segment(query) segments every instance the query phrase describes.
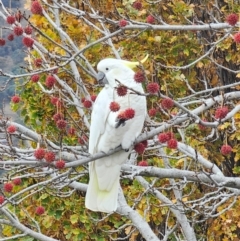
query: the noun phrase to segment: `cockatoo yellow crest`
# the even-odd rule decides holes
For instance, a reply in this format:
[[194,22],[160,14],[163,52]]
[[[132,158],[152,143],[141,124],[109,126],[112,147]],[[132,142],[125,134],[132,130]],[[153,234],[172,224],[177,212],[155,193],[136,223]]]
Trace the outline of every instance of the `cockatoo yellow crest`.
[[[104,88],[102,89],[94,103],[91,118],[91,122],[89,142],[89,153],[94,154],[101,152],[107,153],[111,150],[121,146],[123,150],[90,163],[89,166],[89,182],[85,202],[86,207],[91,210],[110,213],[116,211],[117,207],[117,202],[120,185],[119,181],[120,177],[121,166],[128,158],[132,144],[142,131],[146,114],[146,99],[144,95],[135,95],[129,89],[126,96],[118,96],[116,88],[120,83],[141,93],[144,93],[142,85],[134,81],[134,76],[135,72],[131,69],[137,66],[140,62],[132,62],[124,60],[112,59],[108,58],[100,61],[97,66],[98,73],[97,77],[99,81],[104,84]],[[134,118],[127,120],[123,119],[119,119],[118,114],[128,108],[134,109],[135,113]],[[120,111],[112,112],[108,106],[114,101],[120,105]],[[148,56],[146,56],[140,63],[144,63]]]

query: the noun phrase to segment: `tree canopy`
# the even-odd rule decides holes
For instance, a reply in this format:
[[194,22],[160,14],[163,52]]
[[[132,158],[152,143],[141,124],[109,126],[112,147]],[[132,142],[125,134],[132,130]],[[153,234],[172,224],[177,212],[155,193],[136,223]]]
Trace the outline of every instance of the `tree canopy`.
[[[0,166],[1,170],[0,219],[1,228],[0,240],[16,240],[25,241],[42,240],[47,241],[64,240],[128,240],[165,241],[188,240],[240,240],[240,225],[238,216],[240,181],[240,147],[240,122],[239,87],[240,79],[239,60],[240,41],[239,20],[240,6],[237,1],[223,0],[216,1],[142,0],[103,1],[26,0],[25,11],[11,8],[10,4],[0,0],[0,16],[4,23],[1,27],[0,48],[10,46],[10,41],[20,40],[25,55],[20,72],[10,72],[4,65],[4,59],[0,58],[0,76],[4,77],[4,82],[1,86],[1,95],[9,85],[15,86],[14,94],[11,98],[11,108],[21,116],[21,123],[14,121],[6,115],[3,104],[0,121]],[[96,66],[99,61],[108,57],[137,61],[136,81],[142,82],[147,100],[148,114],[141,134],[133,144],[131,152],[121,170],[121,188],[117,212],[110,214],[93,212],[85,208],[84,202],[88,181],[88,163],[119,151],[119,146],[107,153],[88,154],[89,128],[91,124],[91,112],[95,99],[102,87],[96,83]],[[139,61],[148,55],[148,59],[143,65]]]

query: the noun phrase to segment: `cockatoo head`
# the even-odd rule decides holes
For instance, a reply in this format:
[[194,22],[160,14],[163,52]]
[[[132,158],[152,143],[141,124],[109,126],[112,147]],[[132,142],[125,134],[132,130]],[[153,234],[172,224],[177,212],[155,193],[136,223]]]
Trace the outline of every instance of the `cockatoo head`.
[[109,83],[112,81],[116,82],[109,77],[114,76],[116,76],[120,74],[121,73],[126,73],[124,74],[130,73],[128,72],[134,73],[132,69],[139,65],[140,63],[144,63],[147,60],[148,56],[148,54],[144,59],[139,62],[134,62],[123,60],[110,58],[104,59],[99,62],[97,66],[98,73],[97,75],[97,79],[99,83],[104,85],[107,84],[114,85],[114,83]]

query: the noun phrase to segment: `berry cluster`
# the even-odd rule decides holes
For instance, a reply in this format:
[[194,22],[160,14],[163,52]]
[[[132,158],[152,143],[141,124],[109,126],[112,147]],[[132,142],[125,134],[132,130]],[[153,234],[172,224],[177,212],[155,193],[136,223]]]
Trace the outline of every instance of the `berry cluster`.
[[7,132],[11,134],[15,133],[17,129],[16,126],[12,125],[10,125],[9,127],[8,125]]
[[46,209],[42,206],[38,206],[35,210],[35,212],[37,215],[41,215],[44,214],[45,210]]
[[35,150],[34,153],[34,157],[39,160],[42,160],[44,158],[45,154],[45,149],[41,148],[39,148]]
[[145,150],[148,145],[148,142],[147,141],[143,141],[143,142],[138,143],[134,146],[134,150],[139,154],[140,154],[140,155],[144,153]]
[[21,99],[19,99],[21,98],[17,95],[14,96],[13,95],[11,99],[12,103],[16,104],[20,102]]
[[118,96],[120,96],[121,97],[126,95],[128,91],[127,87],[123,85],[119,85],[116,89]]
[[34,153],[34,157],[39,160],[45,159],[47,161],[45,162],[51,163],[55,161],[55,154],[51,151],[46,151],[46,150],[42,148],[37,148],[39,149],[36,149]]
[[7,192],[12,192],[13,188],[13,184],[10,182],[6,183],[4,183],[3,188],[4,191]]
[[233,37],[234,37],[234,41],[239,44],[240,42],[240,32],[236,33]]
[[124,110],[119,112],[117,118],[117,119],[122,120],[128,120],[134,118],[135,114],[135,110],[131,108],[126,109]]
[[49,89],[53,87],[56,82],[56,80],[54,76],[53,75],[49,75],[46,77],[45,84],[48,89]]
[[154,108],[152,108],[148,110],[148,113],[149,117],[155,117],[157,113],[157,110]]
[[59,160],[55,162],[55,166],[59,169],[63,169],[65,166],[65,161],[63,160]]
[[156,94],[158,92],[160,88],[158,83],[152,82],[154,83],[149,83],[146,88],[149,93],[152,94]]
[[46,161],[46,162],[50,163],[54,161],[55,161],[55,154],[53,152],[49,151],[48,151],[46,152],[45,153],[44,158]]
[[36,0],[34,1],[32,1],[31,8],[31,12],[34,14],[38,15],[42,15],[43,11],[43,9],[40,3]]
[[229,155],[232,151],[232,147],[226,144],[227,145],[223,145],[220,150],[221,154],[225,155]]
[[82,136],[78,138],[78,143],[81,145],[83,145],[87,143],[88,141],[88,139],[86,135],[82,135]]
[[[9,41],[13,41],[14,40],[14,36],[22,36],[24,32],[28,36],[24,36],[22,40],[23,45],[29,48],[32,48],[34,43],[34,39],[31,36],[31,35],[33,31],[32,27],[28,25],[26,27],[22,27],[20,24],[20,22],[22,18],[22,14],[19,10],[13,15],[8,15],[6,18],[6,23],[12,25],[13,29],[13,33],[10,33],[7,37],[7,38]],[[31,5],[31,10],[33,14],[42,14],[43,9],[41,5],[38,1],[34,0]],[[6,40],[2,38],[0,38],[0,46],[4,46],[6,44]]]
[[31,81],[35,83],[39,81],[40,77],[39,74],[35,74],[31,76]]
[[145,160],[141,160],[143,161],[138,162],[138,166],[146,166],[144,167],[148,166],[148,162]]
[[57,97],[54,96],[50,98],[50,102],[54,105],[58,107],[60,107],[62,104],[61,100]]
[[110,103],[109,107],[112,112],[116,112],[120,110],[120,105],[116,102],[114,101]]
[[161,105],[163,109],[171,109],[174,105],[174,103],[172,99],[170,98],[165,98],[161,101]]
[[224,107],[218,107],[215,112],[215,118],[217,119],[221,119],[225,118],[229,111],[227,106],[222,106]]
[[132,5],[132,7],[136,9],[137,10],[141,10],[142,8],[142,3],[139,1],[135,1]]
[[145,76],[143,71],[137,71],[134,75],[134,79],[137,83],[141,83],[145,81]]
[[3,204],[5,200],[4,196],[0,195],[0,205],[2,205]]
[[237,21],[238,23],[238,15],[234,13],[231,13],[233,14],[229,14],[226,18],[226,21],[228,24],[233,26],[236,25]]
[[118,24],[119,24],[120,27],[125,27],[128,23],[125,19],[121,19]]

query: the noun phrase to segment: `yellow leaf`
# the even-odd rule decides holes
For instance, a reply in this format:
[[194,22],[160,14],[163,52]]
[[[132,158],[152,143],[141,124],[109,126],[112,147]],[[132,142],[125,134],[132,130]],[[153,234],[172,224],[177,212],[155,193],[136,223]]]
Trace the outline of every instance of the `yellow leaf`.
[[71,230],[73,234],[78,235],[80,233],[80,229],[79,228],[75,228]]
[[125,234],[127,234],[127,236],[130,232],[132,228],[131,226],[127,226],[129,227],[125,228]]
[[79,218],[79,215],[75,214],[74,214],[70,216],[70,222],[73,224],[77,223]]
[[205,65],[201,62],[202,61],[198,62],[196,66],[199,68],[201,68]]

